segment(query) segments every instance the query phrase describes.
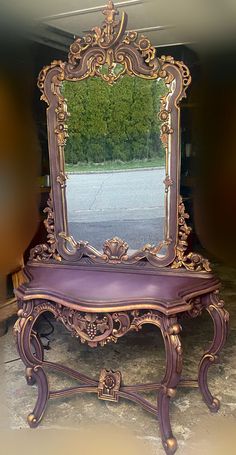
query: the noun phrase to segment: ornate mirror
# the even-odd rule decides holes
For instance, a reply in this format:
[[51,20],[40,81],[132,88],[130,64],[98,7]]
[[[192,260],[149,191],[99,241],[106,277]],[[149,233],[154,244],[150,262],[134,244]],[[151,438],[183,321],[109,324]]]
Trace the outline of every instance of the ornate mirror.
[[[48,401],[57,397],[68,397],[75,393],[96,393],[99,399],[117,402],[122,397],[138,404],[158,418],[162,443],[167,455],[173,455],[178,447],[171,428],[169,405],[178,387],[197,387],[211,412],[218,411],[220,403],[210,392],[207,381],[208,369],[218,358],[227,336],[229,316],[219,295],[219,281],[210,271],[209,261],[198,254],[187,251],[190,229],[186,223],[187,214],[179,194],[180,164],[180,102],[190,81],[189,71],[183,63],[175,61],[170,57],[158,57],[148,39],[133,32],[126,32],[127,17],[124,13],[119,21],[114,4],[110,0],[104,12],[105,20],[101,28],[96,27],[83,38],[78,38],[71,46],[67,62],[55,61],[40,72],[39,83],[43,100],[47,102],[48,139],[50,160],[51,196],[46,209],[47,243],[35,247],[24,270],[25,282],[15,290],[19,307],[15,329],[19,354],[26,367],[26,380],[29,385],[38,384],[38,397],[34,408],[27,418],[30,427],[36,427],[42,419]],[[118,340],[131,331],[139,331],[145,324],[159,328],[162,335],[166,353],[164,378],[129,385],[124,382],[121,371],[102,368],[98,379],[56,362],[48,361],[35,322],[48,311],[74,336],[92,348]],[[188,377],[182,376],[183,353],[180,334],[183,316],[194,318],[202,314],[204,309],[209,313],[214,323],[214,339],[200,360],[197,377]],[[51,390],[47,375],[48,369],[78,380],[78,385]],[[143,393],[153,391],[157,396],[157,404],[144,397]],[[158,369],[154,364],[155,378]]]
[[178,234],[178,224],[180,152],[180,114],[179,103],[184,96],[191,79],[188,69],[182,62],[175,61],[172,57],[157,57],[155,49],[147,38],[134,32],[126,32],[127,18],[125,13],[118,19],[118,12],[111,1],[103,12],[105,20],[101,28],[95,27],[85,37],[76,39],[71,46],[67,62],[55,61],[40,72],[38,85],[42,92],[42,98],[48,105],[47,113],[51,182],[52,189],[46,224],[48,232],[49,245],[38,245],[32,252],[31,259],[48,261],[54,258],[59,261],[128,264],[144,263],[160,267],[175,263]]

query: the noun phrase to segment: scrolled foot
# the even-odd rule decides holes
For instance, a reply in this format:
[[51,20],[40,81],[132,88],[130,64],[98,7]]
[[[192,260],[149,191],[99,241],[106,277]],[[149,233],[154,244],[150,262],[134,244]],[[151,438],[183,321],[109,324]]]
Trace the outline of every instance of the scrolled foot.
[[219,410],[220,406],[220,401],[212,395],[209,389],[208,384],[208,371],[211,365],[219,363],[219,355],[225,343],[227,337],[229,317],[228,312],[224,308],[224,303],[219,297],[219,292],[215,290],[215,292],[205,297],[205,307],[208,312],[213,320],[214,328],[214,335],[212,343],[208,351],[203,356],[200,362],[199,367],[198,379],[199,387],[202,396],[210,411],[215,413]]
[[39,418],[37,421],[37,419],[33,413],[30,413],[27,418],[27,421],[30,427],[32,428],[36,428],[38,425],[40,421]]
[[173,455],[176,451],[178,447],[177,441],[175,437],[171,437],[164,441],[163,442],[163,446],[167,455]]
[[219,411],[220,407],[220,400],[218,398],[214,397],[213,396],[212,403],[208,405],[209,409],[212,413],[215,413]]
[[28,423],[31,428],[37,427],[43,416],[46,408],[47,402],[49,398],[49,391],[47,377],[44,371],[41,366],[37,366],[32,369],[28,368],[27,372],[29,381],[35,380],[38,388],[38,395],[37,399],[36,404],[32,412],[28,415],[27,420]]

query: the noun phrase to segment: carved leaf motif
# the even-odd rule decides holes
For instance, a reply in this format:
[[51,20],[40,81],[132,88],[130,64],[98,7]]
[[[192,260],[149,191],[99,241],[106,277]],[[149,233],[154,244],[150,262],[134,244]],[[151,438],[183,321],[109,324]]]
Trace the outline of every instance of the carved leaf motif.
[[189,218],[189,215],[185,211],[185,207],[181,197],[180,196],[179,207],[179,217],[178,221],[179,229],[178,237],[179,237],[178,243],[176,249],[176,257],[174,261],[171,266],[172,268],[177,269],[183,267],[190,271],[198,271],[196,272],[203,271],[210,272],[211,270],[209,261],[201,256],[200,254],[191,252],[186,255],[186,251],[188,247],[188,243],[187,240],[189,235],[191,231],[191,227],[188,227],[185,220]]
[[38,245],[30,250],[30,260],[35,261],[43,261],[48,262],[51,258],[57,261],[61,261],[62,259],[57,250],[57,243],[54,230],[54,217],[52,201],[52,197],[51,192],[47,203],[48,205],[44,210],[48,217],[44,220],[44,224],[48,233],[47,238],[47,243]]
[[[175,79],[169,65],[175,66],[182,77],[182,91],[177,101],[179,102],[191,80],[188,68],[181,62],[176,62],[172,57],[166,56],[157,57],[156,52],[149,39],[144,36],[138,36],[137,32],[131,31],[126,32],[127,17],[124,13],[118,21],[118,12],[111,0],[109,0],[108,4],[104,11],[105,19],[101,27],[94,27],[84,38],[78,37],[71,46],[67,62],[53,61],[51,65],[44,68],[39,74],[38,85],[42,93],[42,97],[47,103],[50,90],[57,99],[55,126],[54,132],[57,136],[59,171],[57,175],[57,181],[61,188],[61,195],[64,202],[65,175],[64,164],[64,148],[68,134],[66,122],[68,114],[66,101],[61,92],[62,81],[67,80],[80,81],[92,76],[98,76],[104,78],[107,82],[112,84],[124,74],[141,77],[148,80],[154,80],[162,77],[167,85]],[[109,262],[110,263],[143,264],[148,262],[155,266],[159,260],[157,256],[162,247],[170,244],[173,239],[167,239],[160,245],[155,246],[147,245],[128,257],[128,245],[123,241],[117,238],[109,240],[104,244],[104,254],[98,251],[86,242],[75,242],[69,235],[64,206],[63,210],[63,226],[60,226],[58,237],[64,239],[63,247],[65,252],[74,253],[76,260],[89,261],[99,263]],[[59,261],[63,258],[58,254],[54,231],[54,222],[53,207],[44,224],[48,232],[48,242],[38,246],[32,251],[31,260],[54,260]],[[161,127],[161,138],[164,145],[168,150],[169,135],[173,133],[171,122],[171,117],[166,95],[162,100],[160,118],[163,123]],[[182,229],[178,247],[178,258],[172,266],[177,268],[182,266],[181,261],[189,267],[193,258],[185,258],[186,242],[189,231]],[[113,68],[118,62],[123,68],[119,73],[114,75]],[[172,182],[166,178],[165,184],[167,193]],[[105,75],[101,68],[106,64],[109,72]],[[203,261],[203,267],[207,268],[207,263]],[[45,82],[48,76],[48,84]],[[198,263],[197,268],[202,267]]]

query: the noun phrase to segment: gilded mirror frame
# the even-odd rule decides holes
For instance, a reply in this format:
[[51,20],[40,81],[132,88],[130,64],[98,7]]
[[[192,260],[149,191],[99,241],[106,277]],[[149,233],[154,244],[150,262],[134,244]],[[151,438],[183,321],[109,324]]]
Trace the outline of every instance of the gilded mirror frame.
[[[126,32],[127,16],[124,12],[120,19],[116,19],[119,14],[111,0],[103,12],[105,19],[101,27],[95,27],[84,38],[77,38],[70,47],[68,62],[53,61],[50,66],[44,67],[39,75],[38,86],[42,93],[41,98],[48,104],[47,111],[48,142],[50,162],[51,190],[51,197],[45,210],[47,217],[45,223],[48,234],[48,243],[36,246],[31,252],[30,260],[37,261],[64,261],[72,263],[89,263],[139,265],[144,262],[152,266],[161,267],[170,266],[176,268],[184,267],[189,270],[208,270],[208,265],[201,256],[193,253],[185,257],[187,245],[186,240],[190,231],[185,222],[186,217],[183,204],[179,197],[180,175],[180,109],[179,104],[182,98],[186,96],[186,90],[192,80],[189,71],[183,62],[176,61],[170,56],[157,57],[155,49],[146,37],[140,36],[135,32]],[[161,139],[166,151],[166,176],[164,181],[165,189],[165,211],[166,215],[165,236],[164,240],[156,245],[145,245],[139,250],[129,255],[127,242],[116,237],[110,240],[106,240],[102,252],[97,250],[87,242],[74,240],[69,231],[67,216],[66,187],[66,180],[64,156],[64,149],[68,135],[66,120],[68,116],[66,101],[61,92],[62,81],[81,81],[90,77],[100,77],[111,85],[124,74],[149,80],[162,79],[169,88],[169,92],[161,101],[161,109],[159,115],[161,122]],[[117,75],[113,73],[112,68],[115,63],[122,63],[124,70]],[[105,74],[99,70],[103,64],[107,64],[109,71]],[[158,252],[164,247],[168,250],[165,256],[158,256]]]

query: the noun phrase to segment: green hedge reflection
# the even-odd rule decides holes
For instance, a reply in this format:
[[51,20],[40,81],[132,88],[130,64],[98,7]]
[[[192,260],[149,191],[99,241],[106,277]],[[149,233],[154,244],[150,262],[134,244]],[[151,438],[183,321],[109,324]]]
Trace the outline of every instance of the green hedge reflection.
[[133,160],[157,160],[159,164],[163,161],[165,152],[160,139],[160,122],[158,115],[160,107],[161,97],[167,93],[167,88],[162,80],[154,81],[149,81],[136,77],[124,76],[112,86],[99,78],[92,78],[79,82],[64,82],[62,92],[67,100],[68,108],[70,115],[67,122],[69,135],[65,149],[65,160],[67,164],[88,163],[102,163],[114,161],[129,162]]

